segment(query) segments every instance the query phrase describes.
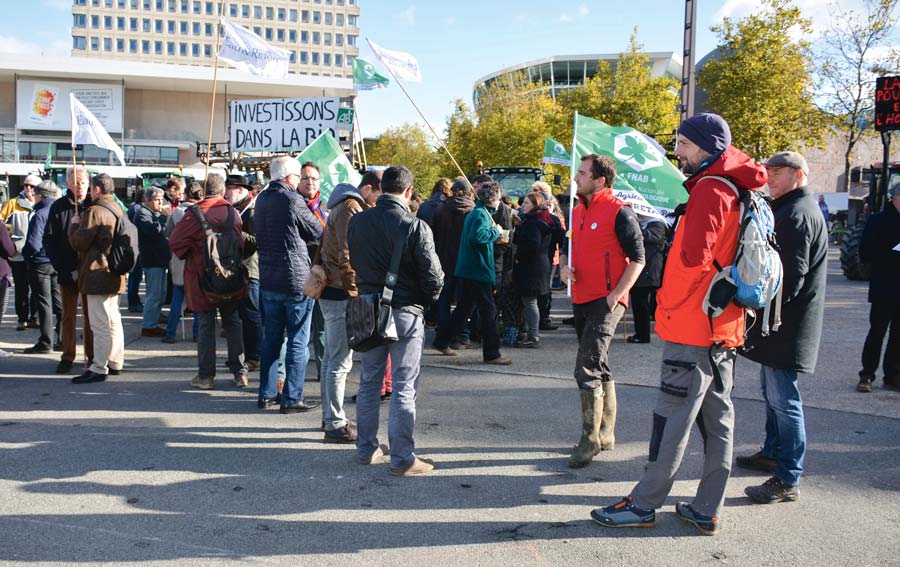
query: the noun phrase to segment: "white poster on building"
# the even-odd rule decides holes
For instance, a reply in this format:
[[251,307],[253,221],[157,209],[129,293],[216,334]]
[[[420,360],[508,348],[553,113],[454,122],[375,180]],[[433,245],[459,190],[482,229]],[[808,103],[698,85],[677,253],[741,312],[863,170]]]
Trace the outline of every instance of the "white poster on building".
[[265,151],[269,152],[290,151],[302,151],[323,132],[327,131],[337,139],[337,122],[339,103],[339,98],[313,98],[311,99],[271,99],[237,100],[231,101],[231,121],[230,136],[232,152],[242,152]]
[[85,83],[22,79],[17,81],[16,92],[16,127],[21,130],[46,130],[71,131],[70,117],[69,96],[71,93],[89,109],[108,132],[122,132],[123,90],[121,84]]

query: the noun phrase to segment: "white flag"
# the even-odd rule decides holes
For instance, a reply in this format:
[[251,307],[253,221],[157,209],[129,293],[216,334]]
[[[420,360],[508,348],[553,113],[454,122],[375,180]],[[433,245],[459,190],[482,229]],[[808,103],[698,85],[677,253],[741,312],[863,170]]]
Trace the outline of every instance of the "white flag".
[[394,51],[382,48],[367,38],[368,44],[384,66],[390,70],[398,78],[413,82],[422,83],[422,78],[418,63],[415,57],[408,53],[398,51]]
[[273,79],[283,79],[288,73],[288,66],[290,62],[291,52],[268,44],[258,35],[232,22],[223,16],[221,22],[224,34],[224,40],[219,51],[219,58],[237,68],[247,72]]
[[98,119],[70,92],[70,101],[72,132],[72,145],[89,144],[104,148],[115,153],[121,164],[125,166],[124,151],[114,142]]

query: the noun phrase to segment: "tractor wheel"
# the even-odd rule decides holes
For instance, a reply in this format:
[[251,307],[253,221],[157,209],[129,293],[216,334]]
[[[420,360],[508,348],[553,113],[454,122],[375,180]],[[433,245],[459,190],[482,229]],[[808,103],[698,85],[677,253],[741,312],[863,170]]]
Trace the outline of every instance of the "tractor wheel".
[[871,266],[863,262],[859,255],[863,234],[865,227],[865,223],[858,223],[846,232],[844,236],[841,248],[840,260],[843,273],[849,280],[868,281],[870,278]]

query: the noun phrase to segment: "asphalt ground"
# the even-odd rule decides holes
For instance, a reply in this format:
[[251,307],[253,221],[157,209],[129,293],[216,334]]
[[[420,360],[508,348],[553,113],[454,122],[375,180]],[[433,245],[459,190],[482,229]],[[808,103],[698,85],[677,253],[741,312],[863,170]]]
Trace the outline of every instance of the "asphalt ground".
[[[452,359],[427,350],[422,360],[416,432],[417,454],[435,459],[438,468],[430,475],[412,478],[390,477],[387,465],[357,466],[353,446],[322,444],[319,411],[288,416],[256,409],[256,374],[249,389],[234,388],[224,368],[213,391],[192,390],[187,382],[197,372],[194,342],[171,345],[139,336],[140,318],[126,312],[126,372],[103,383],[78,386],[53,372],[58,355],[16,356],[0,361],[0,565],[525,565],[900,565],[900,393],[882,389],[880,379],[873,394],[855,393],[861,345],[867,329],[866,284],[845,281],[832,260],[823,341],[816,375],[802,377],[809,445],[800,501],[764,506],[750,504],[742,489],[766,478],[734,468],[718,535],[706,538],[674,515],[673,503],[691,498],[702,470],[702,446],[695,432],[670,497],[651,529],[614,530],[591,523],[589,511],[625,496],[644,470],[662,346],[656,337],[649,345],[626,345],[624,323],[611,349],[611,363],[618,383],[619,413],[616,450],[603,453],[585,469],[568,469],[566,459],[579,434],[578,397],[572,374],[576,340],[571,326],[544,333],[541,350],[506,350],[514,365],[502,369],[481,364],[480,352],[469,350]],[[736,411],[735,454],[754,453],[762,440],[764,415],[756,365],[739,358],[734,395]],[[16,332],[8,315],[0,332],[0,349],[19,351],[35,341],[36,331]],[[350,416],[359,370],[356,364],[346,391]],[[556,320],[568,316],[569,304],[561,294],[554,301]],[[311,365],[305,394],[316,399],[320,390]],[[382,404],[382,441],[386,441],[387,404]]]

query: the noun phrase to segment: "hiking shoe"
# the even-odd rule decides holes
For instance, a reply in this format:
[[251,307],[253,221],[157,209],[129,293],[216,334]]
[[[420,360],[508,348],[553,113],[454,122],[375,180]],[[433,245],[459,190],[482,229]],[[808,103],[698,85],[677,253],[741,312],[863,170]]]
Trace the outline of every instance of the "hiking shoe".
[[868,393],[872,392],[872,385],[874,381],[874,377],[860,376],[859,384],[858,382],[856,389],[859,392]]
[[677,515],[687,522],[694,525],[700,532],[701,534],[711,536],[716,534],[718,529],[718,519],[713,516],[707,516],[695,511],[689,503],[683,502],[676,503],[676,511]]
[[789,502],[796,501],[799,497],[799,487],[787,485],[777,477],[773,476],[760,486],[747,486],[744,491],[747,496],[756,503],[765,504],[780,502]]
[[410,476],[430,473],[434,468],[434,462],[430,459],[423,459],[416,457],[413,463],[409,467],[403,468],[390,468],[390,474],[394,476]]
[[349,444],[355,443],[357,438],[355,430],[349,424],[338,429],[332,430],[326,430],[324,433],[324,442],[328,443]]
[[777,466],[777,460],[767,456],[760,451],[750,456],[738,456],[735,460],[737,466],[745,469],[761,471],[771,474],[774,472]]
[[249,383],[248,378],[248,374],[245,372],[239,372],[233,375],[233,381],[236,386],[242,388],[247,387]]
[[449,346],[440,347],[432,344],[432,348],[440,353],[445,356],[457,356],[457,352]]
[[192,387],[199,389],[205,390],[209,390],[213,389],[213,385],[214,377],[204,377],[197,375],[192,379],[190,383]]
[[631,496],[628,496],[616,504],[593,510],[591,513],[592,520],[603,526],[616,528],[625,527],[655,527],[655,510],[648,510],[640,508],[635,505]]
[[380,463],[384,457],[386,457],[389,453],[389,449],[387,445],[379,445],[368,458],[357,457],[356,462],[361,465],[371,465]]
[[485,360],[483,364],[496,365],[511,365],[512,359],[505,357],[501,355],[495,358],[489,360]]

